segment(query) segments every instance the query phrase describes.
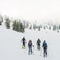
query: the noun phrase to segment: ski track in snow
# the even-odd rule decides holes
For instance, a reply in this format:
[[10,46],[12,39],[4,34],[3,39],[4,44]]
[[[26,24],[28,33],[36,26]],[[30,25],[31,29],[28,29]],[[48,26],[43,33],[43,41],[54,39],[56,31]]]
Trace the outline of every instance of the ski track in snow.
[[[50,30],[46,31],[42,30],[43,31],[38,32],[40,31],[36,31],[32,30],[33,31],[26,29],[26,30],[24,34],[13,31],[9,29],[7,29],[3,26],[0,26],[0,60],[60,60],[60,46],[59,48],[60,44],[60,33],[54,32],[56,31],[48,31]],[[21,39],[23,38],[24,35],[26,38],[26,42],[27,44],[30,39],[33,41],[34,48],[33,46],[33,54],[32,55],[28,55],[28,48],[26,43],[26,49],[22,49],[22,43]],[[46,40],[48,45],[48,51],[47,49],[48,52],[48,56],[44,58],[43,56],[43,52],[42,45],[43,40]],[[41,49],[39,52],[37,49],[36,42],[39,37],[41,40]]]

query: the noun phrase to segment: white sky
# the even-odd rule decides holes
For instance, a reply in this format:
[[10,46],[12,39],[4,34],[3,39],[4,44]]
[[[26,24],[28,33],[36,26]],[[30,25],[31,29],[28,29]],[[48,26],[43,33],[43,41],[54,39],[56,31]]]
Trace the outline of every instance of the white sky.
[[19,17],[21,19],[25,20],[29,20],[30,22],[34,22],[36,19],[37,21],[42,23],[43,22],[49,21],[60,22],[60,0],[0,0],[0,14],[5,15],[12,17]]

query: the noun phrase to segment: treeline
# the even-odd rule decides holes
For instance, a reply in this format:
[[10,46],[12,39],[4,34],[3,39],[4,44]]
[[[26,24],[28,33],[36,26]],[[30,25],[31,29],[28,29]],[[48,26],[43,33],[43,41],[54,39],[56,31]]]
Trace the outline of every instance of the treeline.
[[[46,29],[59,32],[60,30],[60,24],[51,24],[53,25],[48,24],[44,25],[46,24],[42,25],[41,24],[37,26],[36,24],[33,24],[33,27],[34,30],[38,29],[38,31],[41,31],[41,29],[48,30]],[[32,27],[32,26],[30,27],[31,29]]]
[[[10,29],[12,27],[12,30],[19,32],[23,32],[21,33],[25,32],[25,28],[36,30],[37,28],[39,32],[40,30],[41,32],[41,29],[47,30],[46,29],[55,31],[59,32],[60,30],[60,24],[56,25],[57,24],[45,24],[47,25],[43,24],[44,25],[40,24],[38,27],[36,23],[30,24],[30,23],[25,21],[25,20],[22,21],[19,19],[20,20],[16,19],[13,20],[6,16],[5,15],[5,19],[4,17],[0,15],[0,24],[1,26],[3,22],[4,22],[7,29]],[[12,26],[11,25],[12,22]]]
[[4,21],[6,28],[9,29],[11,28],[11,22],[12,24],[12,30],[19,32],[23,32],[22,33],[26,30],[24,29],[28,27],[28,22],[23,21],[22,23],[21,20],[16,20],[18,19],[12,20],[8,17],[3,18],[0,14],[0,25],[2,25],[3,21]]

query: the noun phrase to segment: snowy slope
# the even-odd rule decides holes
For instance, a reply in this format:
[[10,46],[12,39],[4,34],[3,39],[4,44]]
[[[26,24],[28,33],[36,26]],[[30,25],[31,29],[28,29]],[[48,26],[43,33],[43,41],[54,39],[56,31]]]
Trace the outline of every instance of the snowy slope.
[[[60,33],[55,32],[51,31],[47,30],[49,31],[45,31],[43,30],[39,32],[40,31],[28,30],[27,28],[24,34],[13,31],[9,29],[7,29],[3,26],[0,26],[0,60],[60,60],[60,46],[59,48],[60,44]],[[39,52],[36,48],[36,42],[39,37],[41,40],[41,47],[42,45],[43,40],[46,40],[48,44],[48,54],[47,58],[43,58],[43,51],[42,46],[40,51]],[[21,48],[22,44],[21,40],[24,35],[26,37],[26,41],[27,43],[30,38],[33,42],[34,47],[33,48],[33,53],[34,51],[33,55],[28,55],[28,48],[26,43],[26,49],[23,49]]]

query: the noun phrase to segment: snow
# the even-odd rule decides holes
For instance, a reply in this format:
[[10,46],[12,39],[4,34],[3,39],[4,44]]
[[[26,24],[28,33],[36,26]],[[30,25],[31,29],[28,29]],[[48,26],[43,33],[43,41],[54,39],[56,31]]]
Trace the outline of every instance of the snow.
[[[40,31],[36,31],[27,29],[26,28],[25,33],[21,33],[14,31],[11,29],[6,29],[4,25],[0,26],[0,60],[60,60],[60,46],[59,48],[60,44],[60,33],[54,32],[56,31],[52,31],[46,30],[47,31],[42,30]],[[30,39],[33,41],[34,48],[33,46],[33,54],[32,55],[28,55],[28,48],[26,43],[26,49],[22,49],[22,43],[21,39],[24,37],[22,36],[26,37],[26,42],[27,44]],[[48,56],[44,58],[43,56],[43,52],[42,45],[43,40],[46,40],[48,45]],[[42,50],[38,51],[36,46],[36,42],[39,37],[41,40],[41,49]]]

